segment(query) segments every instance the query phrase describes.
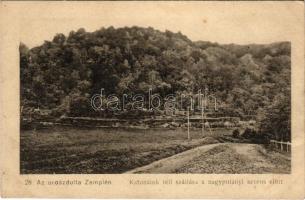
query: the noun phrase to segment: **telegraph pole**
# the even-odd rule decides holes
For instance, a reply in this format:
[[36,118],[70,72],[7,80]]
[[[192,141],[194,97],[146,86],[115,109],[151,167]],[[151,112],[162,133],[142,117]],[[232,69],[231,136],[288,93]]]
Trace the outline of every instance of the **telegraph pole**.
[[202,124],[202,135],[204,135],[204,109],[207,103],[207,97],[208,89],[209,88],[205,87],[204,94],[204,98],[201,102],[202,106],[201,104],[201,110]]
[[190,140],[190,120],[189,117],[190,119],[190,115],[189,106],[188,108],[187,116],[188,118],[188,140]]
[[202,98],[201,103],[201,110],[202,124],[202,135],[204,135],[204,102]]

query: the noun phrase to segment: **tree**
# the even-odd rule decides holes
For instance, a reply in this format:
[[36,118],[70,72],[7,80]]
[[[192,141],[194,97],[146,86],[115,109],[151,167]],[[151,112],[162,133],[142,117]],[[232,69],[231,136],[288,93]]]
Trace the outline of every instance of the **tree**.
[[[262,132],[269,135],[270,134],[274,139],[279,140],[290,141],[291,139],[291,108],[290,95],[288,94],[279,94],[274,97],[274,100],[271,105],[269,105],[264,113],[262,118],[261,121],[261,128],[260,126],[261,132]],[[287,93],[291,91],[287,90]]]
[[[265,132],[278,118],[261,111],[270,110],[275,116],[279,115],[284,120],[290,113],[282,107],[278,101],[288,102],[281,95],[290,98],[290,92],[287,92],[290,86],[291,65],[290,58],[290,43],[285,42],[263,45],[222,45],[205,41],[193,42],[181,33],[175,33],[170,31],[162,32],[152,28],[130,27],[119,28],[109,27],[92,32],[88,32],[82,28],[76,31],[71,31],[68,37],[60,33],[55,35],[52,41],[45,41],[42,45],[29,49],[24,44],[20,43],[20,63],[21,101],[30,108],[41,106],[48,109],[58,110],[72,114],[69,110],[73,107],[82,107],[82,112],[72,115],[85,115],[90,113],[90,107],[77,105],[81,103],[87,104],[91,95],[99,93],[102,87],[107,94],[114,93],[118,95],[125,93],[146,93],[150,89],[164,97],[168,94],[183,94],[191,96],[208,86],[210,93],[215,95],[219,104],[224,106],[220,108],[222,116],[236,116],[243,117],[257,114],[258,118],[271,118],[263,127]],[[268,120],[258,120],[264,123]],[[278,110],[283,111],[281,116]]]

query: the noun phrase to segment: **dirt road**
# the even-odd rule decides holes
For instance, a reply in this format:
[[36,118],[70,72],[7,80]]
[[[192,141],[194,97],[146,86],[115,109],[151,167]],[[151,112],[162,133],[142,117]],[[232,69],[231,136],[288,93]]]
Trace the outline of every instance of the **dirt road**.
[[267,152],[263,146],[255,144],[225,143],[215,144],[202,146],[183,152],[167,158],[156,161],[150,164],[127,172],[128,173],[216,173],[223,174],[227,173],[231,174],[234,173],[244,174],[263,173],[290,173],[290,157],[276,152]]

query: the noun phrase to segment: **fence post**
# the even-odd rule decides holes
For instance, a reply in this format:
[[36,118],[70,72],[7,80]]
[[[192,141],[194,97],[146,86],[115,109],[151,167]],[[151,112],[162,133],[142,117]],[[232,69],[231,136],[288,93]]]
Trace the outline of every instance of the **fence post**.
[[[291,143],[289,142],[278,141],[274,140],[270,140],[270,144],[274,147],[274,145],[276,149],[280,149],[282,151],[287,151],[287,152],[291,151]],[[286,144],[286,150],[284,147]]]

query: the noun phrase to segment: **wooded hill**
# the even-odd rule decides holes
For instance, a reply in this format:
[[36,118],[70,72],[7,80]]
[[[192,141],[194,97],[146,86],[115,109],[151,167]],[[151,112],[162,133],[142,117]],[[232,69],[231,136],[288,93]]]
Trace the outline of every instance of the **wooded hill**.
[[224,45],[203,41],[192,41],[180,32],[176,33],[169,31],[162,32],[151,28],[132,27],[116,28],[110,27],[91,32],[87,32],[82,28],[76,31],[71,31],[69,35],[56,34],[52,41],[46,41],[41,45],[30,49],[24,44],[20,43],[20,62],[21,104],[24,115],[33,108],[47,109],[51,111],[51,115],[56,117],[65,114],[69,116],[92,116],[99,115],[90,107],[90,99],[93,94],[99,93],[101,88],[105,89],[106,94],[140,93],[144,94],[150,89],[164,97],[167,94],[188,94],[197,93],[199,89],[208,88],[210,93],[216,96],[220,105],[219,111],[225,116],[235,116],[242,117],[250,115],[256,116],[265,131],[286,134],[290,131],[290,97],[291,51],[290,42],[283,42],[268,44],[237,45],[233,44]]

